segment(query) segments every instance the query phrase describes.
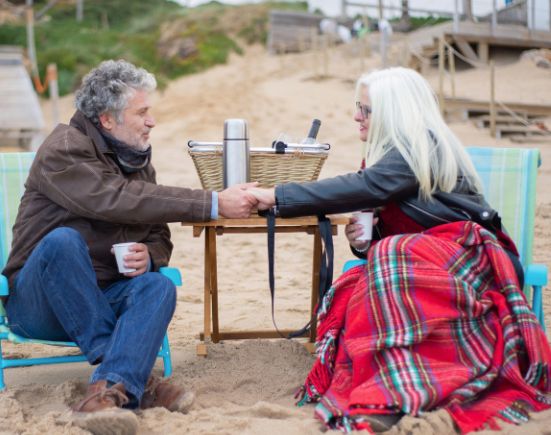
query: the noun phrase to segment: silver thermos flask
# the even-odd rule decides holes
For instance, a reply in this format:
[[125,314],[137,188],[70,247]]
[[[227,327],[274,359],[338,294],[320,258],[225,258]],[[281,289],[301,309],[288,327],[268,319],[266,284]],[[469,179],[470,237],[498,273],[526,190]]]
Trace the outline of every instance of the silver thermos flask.
[[224,125],[223,156],[223,184],[225,188],[238,184],[249,182],[250,178],[249,151],[249,143],[247,123],[244,119],[226,119]]

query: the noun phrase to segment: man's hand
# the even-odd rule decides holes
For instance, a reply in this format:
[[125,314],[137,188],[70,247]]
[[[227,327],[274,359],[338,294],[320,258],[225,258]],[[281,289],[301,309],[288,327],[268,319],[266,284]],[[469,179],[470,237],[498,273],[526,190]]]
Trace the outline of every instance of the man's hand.
[[150,258],[147,245],[140,243],[136,243],[129,247],[130,254],[124,255],[124,263],[125,267],[137,269],[133,272],[124,273],[125,276],[129,277],[133,277],[138,276],[146,272],[150,262]]
[[218,214],[227,218],[245,218],[249,217],[253,208],[257,205],[258,201],[256,198],[248,189],[256,187],[259,183],[256,182],[252,183],[245,183],[232,186],[218,193]]
[[270,208],[275,205],[275,188],[253,188],[249,190],[255,197],[258,201],[258,206],[257,206],[259,210],[266,210]]

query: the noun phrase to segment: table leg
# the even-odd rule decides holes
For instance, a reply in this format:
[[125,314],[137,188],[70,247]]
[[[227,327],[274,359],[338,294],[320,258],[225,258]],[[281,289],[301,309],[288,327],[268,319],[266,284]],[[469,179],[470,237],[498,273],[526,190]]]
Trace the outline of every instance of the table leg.
[[205,250],[204,269],[205,267],[204,275],[205,279],[204,283],[203,302],[203,333],[201,338],[204,342],[197,345],[197,355],[203,356],[207,356],[207,343],[210,343],[211,337],[210,321],[211,301],[211,276],[209,233],[208,227],[205,231]]
[[315,316],[315,311],[318,300],[320,277],[321,258],[322,250],[321,237],[319,227],[316,227],[314,234],[313,256],[312,279],[311,302],[311,312],[312,324],[310,330],[310,342],[314,343],[316,340],[316,336],[317,324]]
[[218,343],[220,339],[219,334],[218,302],[217,264],[216,234],[215,228],[209,228],[208,232],[209,246],[210,246],[209,253],[210,272],[211,284],[210,288],[211,292],[212,325],[212,340],[214,343]]
[[211,288],[212,284],[211,275],[211,270],[212,270],[210,261],[211,257],[210,252],[211,246],[210,248],[209,234],[210,230],[208,227],[205,231],[204,260],[204,324],[202,338],[204,342],[197,345],[197,355],[203,356],[207,356],[207,345],[211,340],[211,296],[212,292]]

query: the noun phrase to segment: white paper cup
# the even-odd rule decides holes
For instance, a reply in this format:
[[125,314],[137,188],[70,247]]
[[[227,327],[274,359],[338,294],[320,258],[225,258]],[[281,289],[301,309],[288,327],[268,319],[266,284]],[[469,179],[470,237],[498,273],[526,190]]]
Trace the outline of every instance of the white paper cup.
[[363,234],[355,240],[362,241],[367,241],[372,239],[373,217],[373,212],[357,212],[352,215],[355,216],[357,220],[356,224],[361,224],[363,228]]
[[137,270],[134,268],[129,268],[125,267],[124,263],[124,259],[125,255],[129,254],[129,247],[135,244],[135,242],[127,242],[125,243],[119,243],[113,245],[114,252],[116,259],[119,273],[124,273],[133,272]]

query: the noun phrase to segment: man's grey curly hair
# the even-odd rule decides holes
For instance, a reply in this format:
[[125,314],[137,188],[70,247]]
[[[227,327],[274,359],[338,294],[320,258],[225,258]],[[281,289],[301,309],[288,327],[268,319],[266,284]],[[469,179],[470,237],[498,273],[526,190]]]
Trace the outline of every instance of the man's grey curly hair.
[[76,107],[80,111],[95,124],[99,125],[99,116],[107,112],[112,114],[118,123],[122,123],[122,113],[126,107],[129,99],[133,94],[135,90],[153,91],[157,85],[156,80],[152,74],[147,71],[121,59],[122,60],[108,60],[103,62],[97,67],[84,76],[81,87],[77,90],[75,103]]

